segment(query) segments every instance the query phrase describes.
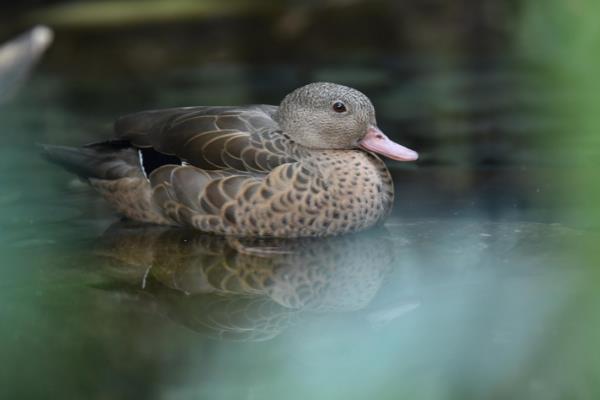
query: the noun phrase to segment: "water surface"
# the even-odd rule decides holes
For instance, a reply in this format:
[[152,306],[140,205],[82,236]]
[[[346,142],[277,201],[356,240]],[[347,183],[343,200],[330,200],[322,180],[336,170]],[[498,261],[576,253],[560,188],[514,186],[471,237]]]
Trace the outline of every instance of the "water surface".
[[[108,137],[113,117],[138,108],[183,105],[276,102],[283,86],[293,87],[302,80],[290,67],[265,69],[211,64],[194,72],[182,69],[154,82],[113,81],[89,88],[52,73],[38,73],[18,97],[0,108],[0,183],[0,255],[0,318],[1,390],[14,398],[73,398],[348,399],[591,398],[598,392],[590,366],[598,357],[585,349],[593,348],[595,299],[588,283],[595,275],[595,267],[578,257],[580,245],[596,238],[582,215],[586,205],[564,195],[562,179],[582,167],[532,138],[560,128],[560,120],[542,110],[547,97],[521,89],[537,83],[526,70],[503,65],[489,72],[457,71],[408,81],[391,78],[387,69],[364,68],[344,78],[374,97],[383,130],[424,154],[417,165],[390,164],[396,183],[397,197],[393,214],[383,227],[354,235],[316,240],[258,241],[216,237],[182,229],[141,226],[120,220],[88,187],[40,158],[35,142],[79,144]],[[146,88],[152,96],[123,90],[129,86]],[[313,71],[313,78],[330,76],[327,67]],[[492,87],[505,96],[486,97]],[[522,113],[506,111],[516,103]]]

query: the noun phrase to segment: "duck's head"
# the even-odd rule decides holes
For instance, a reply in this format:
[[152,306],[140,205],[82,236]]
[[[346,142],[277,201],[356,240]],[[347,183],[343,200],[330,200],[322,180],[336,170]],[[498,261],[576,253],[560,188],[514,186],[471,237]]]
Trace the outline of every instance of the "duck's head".
[[380,154],[395,160],[404,161],[412,161],[418,158],[417,153],[392,141],[377,127],[374,108],[369,98],[362,93],[349,87],[331,83],[312,83],[295,90],[286,96],[280,104],[277,119],[283,131],[299,144],[311,149],[355,149],[359,148]]

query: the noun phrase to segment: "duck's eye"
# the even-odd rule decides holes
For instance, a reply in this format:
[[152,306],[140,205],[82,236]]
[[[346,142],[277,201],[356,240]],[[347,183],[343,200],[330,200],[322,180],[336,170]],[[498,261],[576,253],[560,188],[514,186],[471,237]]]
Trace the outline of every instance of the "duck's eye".
[[339,101],[335,101],[337,102],[333,103],[332,107],[335,112],[342,113],[347,111],[346,107],[343,102]]

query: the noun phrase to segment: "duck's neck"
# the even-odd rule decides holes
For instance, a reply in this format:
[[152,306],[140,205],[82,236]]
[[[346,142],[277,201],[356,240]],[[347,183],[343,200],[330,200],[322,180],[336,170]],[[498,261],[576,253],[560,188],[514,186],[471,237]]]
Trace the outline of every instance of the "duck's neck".
[[304,156],[303,159],[322,168],[340,166],[347,170],[350,170],[358,168],[368,168],[371,166],[375,166],[387,170],[382,160],[374,154],[358,149],[346,149],[342,150],[334,149],[310,149],[303,147]]

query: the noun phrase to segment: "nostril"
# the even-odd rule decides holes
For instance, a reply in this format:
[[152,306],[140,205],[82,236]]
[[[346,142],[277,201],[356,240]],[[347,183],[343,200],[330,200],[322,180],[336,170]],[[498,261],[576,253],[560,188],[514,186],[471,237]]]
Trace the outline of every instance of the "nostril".
[[376,137],[378,139],[383,139],[383,136],[381,134],[377,134]]

